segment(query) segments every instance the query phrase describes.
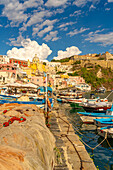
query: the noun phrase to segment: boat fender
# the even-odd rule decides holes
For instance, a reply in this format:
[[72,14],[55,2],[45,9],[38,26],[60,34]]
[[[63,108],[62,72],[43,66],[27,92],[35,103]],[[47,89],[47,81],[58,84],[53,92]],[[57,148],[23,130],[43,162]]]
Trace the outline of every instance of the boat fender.
[[47,103],[49,108],[51,109],[51,104],[49,99],[47,97]]

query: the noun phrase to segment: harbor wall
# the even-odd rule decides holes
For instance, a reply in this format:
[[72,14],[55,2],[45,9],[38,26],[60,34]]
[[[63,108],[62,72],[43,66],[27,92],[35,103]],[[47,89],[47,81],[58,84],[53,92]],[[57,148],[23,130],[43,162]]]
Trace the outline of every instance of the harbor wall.
[[50,130],[53,134],[54,135],[56,140],[56,146],[58,151],[59,149],[60,153],[60,157],[58,162],[56,163],[55,167],[57,170],[66,169],[64,168],[71,170],[80,170],[78,169],[85,170],[96,170],[96,168],[93,161],[90,157],[84,146],[80,140],[79,137],[75,132],[73,128],[71,123],[69,122],[68,118],[65,113],[69,111],[69,109],[71,109],[69,104],[63,104],[63,108],[62,106],[61,108],[59,104],[55,102],[54,107],[51,113],[51,125]]

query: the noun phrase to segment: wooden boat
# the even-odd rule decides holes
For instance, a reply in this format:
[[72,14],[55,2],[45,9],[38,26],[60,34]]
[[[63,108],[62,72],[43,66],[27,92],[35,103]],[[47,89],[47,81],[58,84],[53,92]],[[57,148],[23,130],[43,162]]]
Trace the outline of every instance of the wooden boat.
[[7,97],[12,98],[17,98],[21,96],[21,94],[19,95],[20,94],[16,95],[6,94],[2,95],[4,94],[0,94],[0,98],[1,97],[7,98],[5,97],[9,98]]
[[109,138],[113,138],[113,126],[109,126],[105,127],[100,127],[97,129],[98,135],[99,135],[105,138],[105,137]]
[[[39,107],[43,108],[45,106],[46,100],[44,99],[39,99],[39,101],[37,97],[37,100],[31,101],[16,101],[12,100],[14,101],[6,100],[0,100],[0,104],[8,103],[12,103],[25,104],[33,104],[38,106]],[[51,106],[52,108],[53,106],[53,100],[54,99],[50,98],[49,99]]]
[[113,116],[113,104],[112,106],[109,110],[108,108],[105,114],[104,112],[102,113],[101,113],[97,112],[99,113],[95,112],[96,113],[92,112],[94,113],[90,112],[77,112],[79,115],[83,123],[89,123],[87,124],[92,123],[94,123],[94,119],[99,119],[104,118],[102,119],[111,118],[112,120]]
[[113,126],[113,118],[103,118],[105,119],[101,118],[103,119],[94,119],[94,124],[98,127],[104,127],[109,126]]
[[111,108],[111,103],[107,102],[100,102],[90,103],[86,102],[81,105],[86,112],[99,112],[97,113],[101,112],[100,113],[106,112],[106,110]]

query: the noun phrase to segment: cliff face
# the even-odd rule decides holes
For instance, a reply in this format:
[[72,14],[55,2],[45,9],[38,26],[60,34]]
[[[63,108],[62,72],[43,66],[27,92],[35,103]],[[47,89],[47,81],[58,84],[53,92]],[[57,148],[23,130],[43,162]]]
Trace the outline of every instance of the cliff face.
[[52,170],[54,165],[54,154],[55,140],[53,136],[48,129],[45,124],[45,119],[42,110],[38,109],[35,105],[27,105],[9,104],[5,104],[0,107],[0,121],[1,125],[0,130],[0,169],[3,170],[8,170],[6,169],[14,170],[12,169],[21,170],[42,170],[40,169],[47,170]]

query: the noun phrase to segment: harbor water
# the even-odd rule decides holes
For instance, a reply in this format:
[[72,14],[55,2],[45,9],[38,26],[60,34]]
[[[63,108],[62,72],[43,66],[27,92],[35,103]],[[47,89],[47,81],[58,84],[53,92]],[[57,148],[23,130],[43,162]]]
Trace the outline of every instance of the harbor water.
[[[76,109],[73,107],[72,106],[70,111],[66,111],[66,113],[65,113],[69,119],[71,124],[72,124],[76,134],[78,134],[81,140],[84,144],[90,156],[93,160],[96,167],[100,170],[113,170],[113,139],[106,140],[103,142],[102,142],[104,138],[100,137],[97,133],[96,127],[95,125],[87,124],[83,124],[80,119],[79,114],[78,116],[77,111],[81,111],[81,109]],[[111,94],[110,94],[111,92],[107,92],[103,94],[95,94],[95,96],[100,96],[98,97],[103,98],[107,97],[109,94],[111,95],[108,97],[108,101],[112,102],[113,100],[113,93]],[[88,98],[90,97],[90,93],[84,93],[84,97]],[[61,107],[64,107],[62,104]]]

